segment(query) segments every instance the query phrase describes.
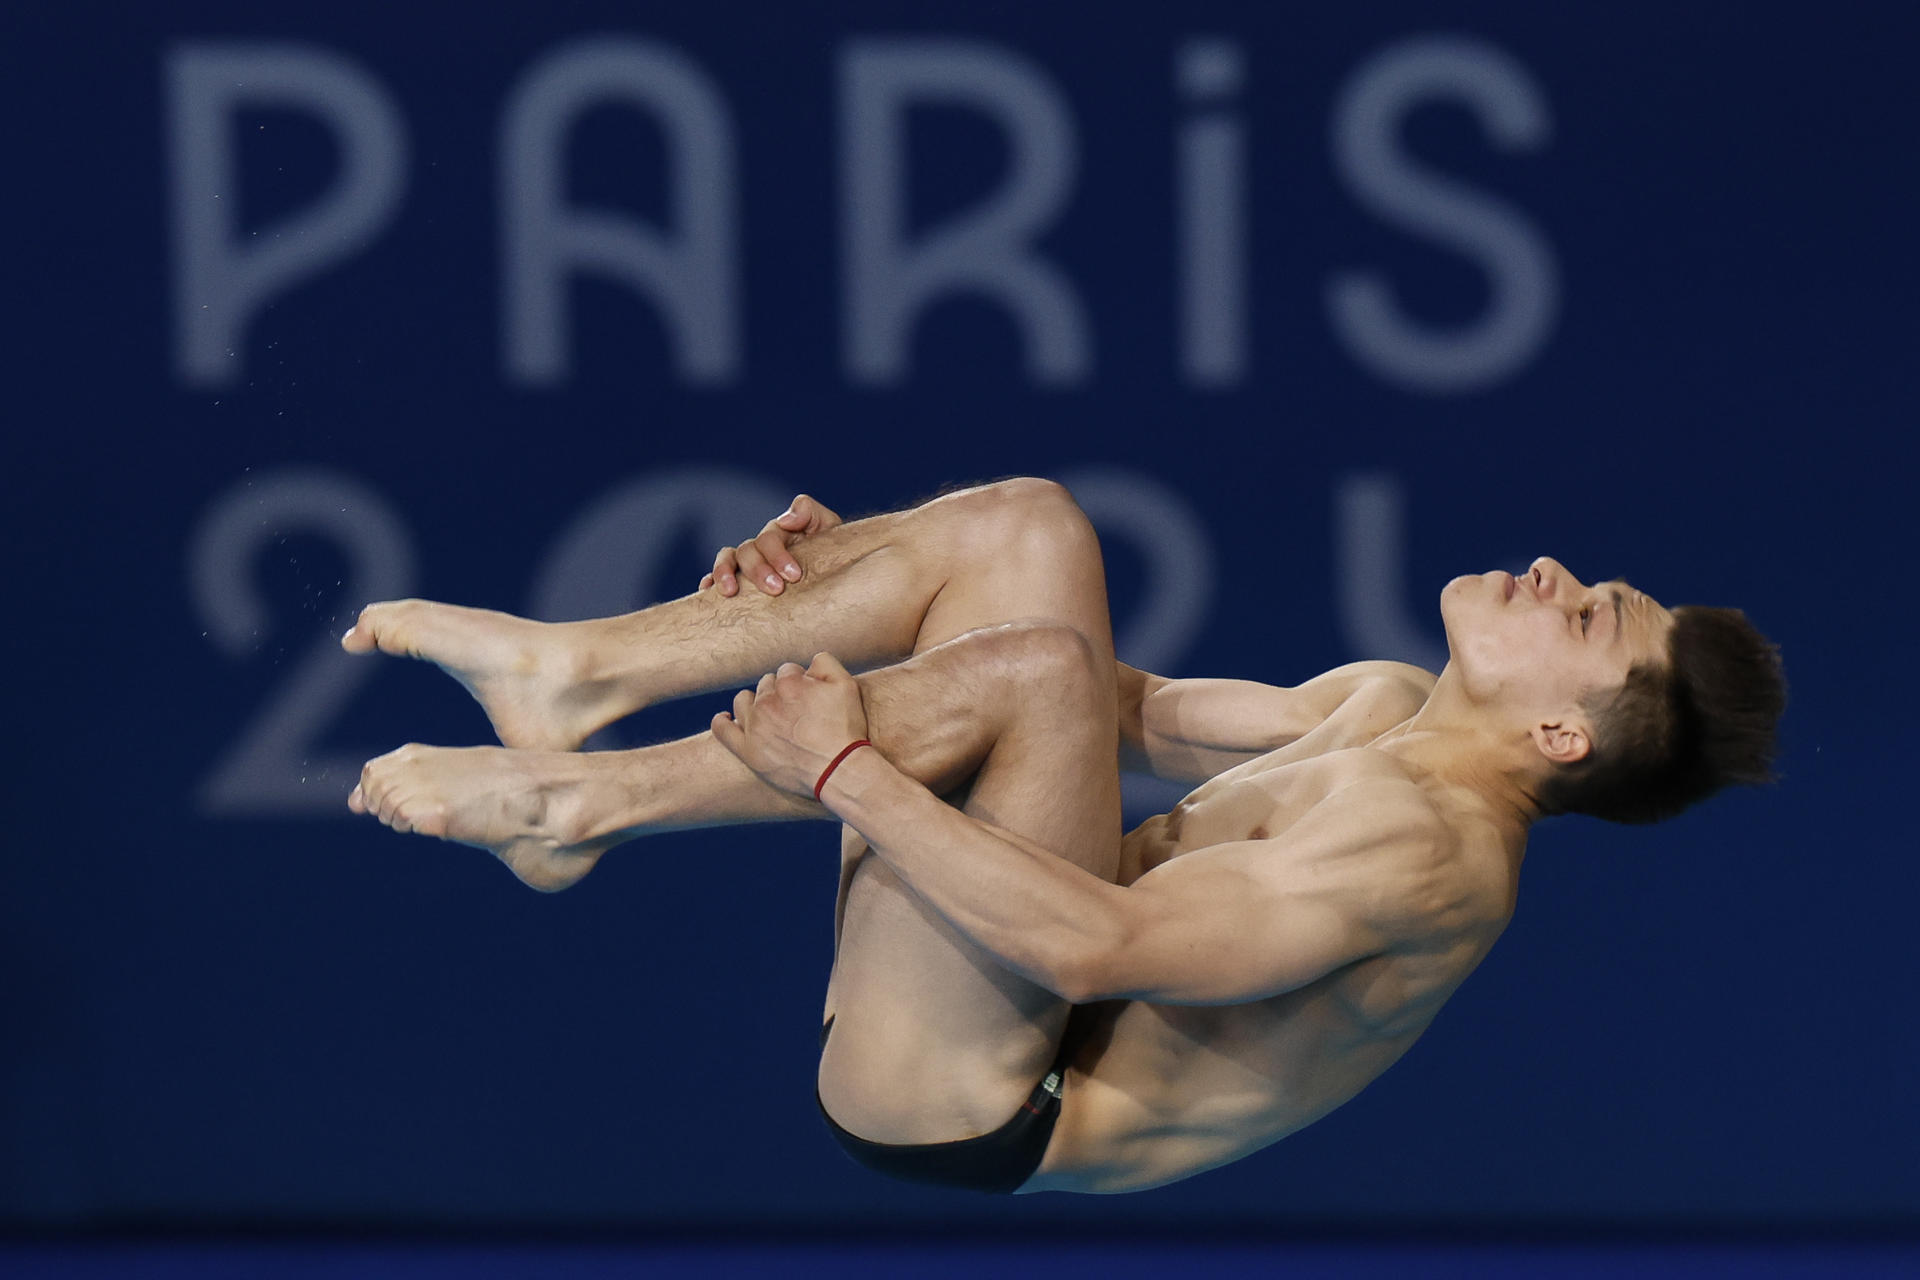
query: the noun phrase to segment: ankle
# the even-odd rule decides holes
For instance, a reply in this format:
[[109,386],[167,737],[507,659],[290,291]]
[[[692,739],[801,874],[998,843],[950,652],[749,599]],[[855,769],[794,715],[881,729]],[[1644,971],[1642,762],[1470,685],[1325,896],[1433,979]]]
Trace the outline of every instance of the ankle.
[[617,620],[603,619],[555,624],[556,642],[552,647],[556,662],[554,671],[569,694],[586,703],[615,699],[627,704],[618,714],[629,714],[657,701],[644,646],[632,643],[614,624]]
[[560,848],[574,848],[607,843],[607,838],[627,825],[630,817],[623,809],[621,788],[608,785],[608,757],[620,753],[552,753],[543,763],[538,784],[542,833]]

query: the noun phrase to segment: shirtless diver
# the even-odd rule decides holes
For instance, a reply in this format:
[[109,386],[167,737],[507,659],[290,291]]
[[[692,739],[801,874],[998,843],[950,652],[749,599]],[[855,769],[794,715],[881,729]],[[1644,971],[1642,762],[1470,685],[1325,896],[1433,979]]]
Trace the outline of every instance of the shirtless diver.
[[[819,818],[844,824],[834,957],[817,1091],[831,1130],[854,1159],[896,1177],[989,1191],[1125,1192],[1162,1185],[1238,1159],[1307,1126],[1356,1094],[1409,1049],[1508,923],[1530,827],[1563,811],[1637,823],[1668,817],[1726,784],[1766,781],[1785,692],[1776,651],[1736,610],[1664,606],[1622,582],[1586,584],[1546,557],[1519,579],[1501,571],[1453,579],[1440,595],[1450,659],[1439,676],[1400,663],[1357,662],[1287,689],[1238,680],[1164,679],[1115,663],[1097,538],[1065,489],[1032,479],[996,483],[850,524],[805,497],[739,550],[726,549],[697,593],[618,618],[555,625],[418,600],[369,605],[342,644],[433,661],[465,685],[487,712],[504,748],[404,747],[369,763],[348,803],[389,826],[488,849],[536,889],[568,887],[612,847],[641,835],[705,826]],[[581,753],[589,734],[646,704],[748,684],[705,734],[640,750]],[[1172,811],[1121,834],[1121,767],[1200,784]]]

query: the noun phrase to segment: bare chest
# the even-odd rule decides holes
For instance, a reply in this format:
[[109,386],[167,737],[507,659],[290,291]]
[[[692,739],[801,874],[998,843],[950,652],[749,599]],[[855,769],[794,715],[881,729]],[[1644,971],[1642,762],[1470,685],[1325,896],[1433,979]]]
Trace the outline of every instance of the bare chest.
[[1371,761],[1351,758],[1365,753],[1349,752],[1286,763],[1267,756],[1211,780],[1188,795],[1170,813],[1147,820],[1126,837],[1125,848],[1129,882],[1182,853],[1237,841],[1277,839],[1341,787],[1367,773]]

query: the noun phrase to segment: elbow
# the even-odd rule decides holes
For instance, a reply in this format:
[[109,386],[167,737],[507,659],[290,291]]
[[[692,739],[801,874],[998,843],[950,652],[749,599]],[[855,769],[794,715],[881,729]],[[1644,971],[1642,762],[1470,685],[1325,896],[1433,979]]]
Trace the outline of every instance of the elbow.
[[1084,1005],[1133,995],[1141,976],[1139,958],[1146,952],[1140,944],[1151,929],[1125,890],[1110,889],[1112,896],[1103,903],[1104,909],[1082,915],[1079,928],[1059,930],[1046,986],[1071,1004]]
[[1119,990],[1118,981],[1120,948],[1117,944],[1079,940],[1072,948],[1056,957],[1048,976],[1047,987],[1071,1005],[1085,1005],[1113,998]]
[[1086,968],[1077,966],[1064,968],[1055,974],[1047,985],[1062,999],[1072,1005],[1082,1005],[1094,1003],[1106,998],[1100,985]]

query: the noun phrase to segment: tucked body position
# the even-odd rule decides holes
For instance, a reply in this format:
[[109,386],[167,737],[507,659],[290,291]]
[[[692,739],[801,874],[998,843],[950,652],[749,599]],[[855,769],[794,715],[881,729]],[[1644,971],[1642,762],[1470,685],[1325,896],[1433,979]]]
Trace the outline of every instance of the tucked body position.
[[[723,551],[696,593],[618,618],[555,625],[418,600],[369,605],[342,642],[349,651],[397,653],[436,662],[481,701],[503,747],[405,747],[368,763],[349,803],[392,827],[488,849],[536,889],[564,889],[625,840],[694,827],[825,818],[843,825],[834,961],[826,996],[817,1096],[833,1133],[856,1160],[897,1177],[990,1191],[1124,1192],[1161,1185],[1246,1156],[1327,1115],[1406,1053],[1510,920],[1529,829],[1547,816],[1577,811],[1626,822],[1658,821],[1728,784],[1766,781],[1785,692],[1776,651],[1737,610],[1664,606],[1623,582],[1583,583],[1557,561],[1453,579],[1439,599],[1450,655],[1439,675],[1393,662],[1358,662],[1286,689],[1241,680],[1163,679],[1115,661],[1098,540],[1065,489],[1019,479],[950,494],[909,510],[848,523],[804,496],[753,540]],[[705,734],[631,751],[579,752],[593,731],[652,702],[739,689]],[[1171,811],[1122,834],[1121,769],[1199,784]]]

